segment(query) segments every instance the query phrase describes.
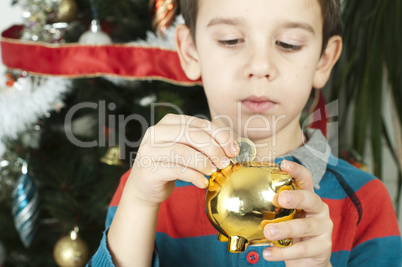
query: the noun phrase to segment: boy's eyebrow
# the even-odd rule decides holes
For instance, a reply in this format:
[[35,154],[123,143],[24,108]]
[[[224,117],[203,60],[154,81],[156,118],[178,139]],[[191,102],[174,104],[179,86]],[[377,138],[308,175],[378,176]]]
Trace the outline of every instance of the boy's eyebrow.
[[214,18],[208,23],[207,27],[209,27],[221,24],[232,25],[238,25],[240,23],[239,19],[235,18]]
[[[232,25],[236,25],[240,24],[240,20],[236,18],[213,18],[207,25],[207,27],[209,27],[221,24]],[[287,22],[283,24],[282,27],[287,29],[294,28],[298,28],[303,29],[314,34],[315,34],[315,32],[312,26],[306,23],[298,22]]]
[[296,28],[302,29],[312,33],[313,34],[315,34],[315,32],[312,26],[306,23],[296,22],[285,22],[282,27],[287,29]]

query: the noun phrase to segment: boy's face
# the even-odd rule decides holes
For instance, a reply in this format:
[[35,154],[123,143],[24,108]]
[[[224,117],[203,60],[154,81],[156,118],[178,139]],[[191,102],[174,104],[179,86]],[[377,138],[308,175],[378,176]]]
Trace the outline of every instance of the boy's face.
[[[254,0],[250,1],[238,0],[200,0],[197,21],[195,46],[190,53],[194,58],[203,82],[212,118],[218,124],[232,126],[236,135],[248,137],[255,140],[267,138],[281,131],[289,133],[298,129],[300,114],[306,103],[312,88],[321,88],[325,83],[318,70],[324,64],[320,56],[322,41],[322,30],[323,24],[320,6],[317,0]],[[230,119],[217,119],[218,115],[229,116]]]

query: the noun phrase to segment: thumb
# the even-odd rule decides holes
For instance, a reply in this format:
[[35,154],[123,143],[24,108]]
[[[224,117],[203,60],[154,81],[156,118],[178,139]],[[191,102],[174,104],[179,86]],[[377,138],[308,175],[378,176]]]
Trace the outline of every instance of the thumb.
[[285,160],[283,160],[280,165],[281,169],[282,170],[286,172],[291,176],[293,177],[295,184],[298,189],[307,190],[313,192],[314,192],[314,185],[311,172],[308,169],[301,165],[297,163],[291,161]]

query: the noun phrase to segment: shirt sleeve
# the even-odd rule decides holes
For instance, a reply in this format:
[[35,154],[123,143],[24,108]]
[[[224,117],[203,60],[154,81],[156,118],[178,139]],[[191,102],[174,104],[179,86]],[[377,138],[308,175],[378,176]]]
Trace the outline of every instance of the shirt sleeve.
[[108,252],[107,243],[107,229],[103,234],[100,245],[97,251],[92,257],[86,266],[88,267],[97,266],[114,266],[109,250]]
[[[107,234],[117,209],[117,205],[119,204],[123,191],[124,187],[129,176],[129,171],[122,176],[119,185],[115,193],[109,206],[105,224],[106,229],[103,234],[100,244],[96,252],[89,261],[86,266],[89,267],[95,266],[98,267],[109,267],[115,266],[112,259],[111,255],[108,249],[107,242]],[[152,263],[152,267],[159,267],[159,257],[155,248],[153,255]]]
[[361,219],[356,229],[356,233],[354,243],[350,256],[348,266],[365,266],[369,267],[374,266],[396,266],[400,267],[402,263],[402,243],[397,220],[393,205],[386,188],[380,180],[374,179],[358,191],[357,194],[361,202],[362,208],[362,214]]

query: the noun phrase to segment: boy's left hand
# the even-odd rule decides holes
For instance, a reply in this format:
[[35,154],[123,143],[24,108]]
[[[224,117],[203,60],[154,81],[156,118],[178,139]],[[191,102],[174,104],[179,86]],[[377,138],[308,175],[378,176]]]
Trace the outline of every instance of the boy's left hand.
[[330,262],[332,243],[332,235],[333,223],[330,217],[328,207],[314,191],[312,175],[306,168],[296,163],[284,160],[281,165],[281,169],[289,173],[294,179],[296,186],[301,190],[284,191],[279,194],[278,200],[280,205],[285,208],[292,209],[299,209],[303,210],[299,218],[281,223],[269,224],[264,228],[264,234],[267,239],[272,241],[287,238],[293,238],[293,246],[284,248],[274,247],[270,247],[264,250],[263,255],[266,260],[271,261],[285,261],[287,267],[292,266],[332,266]]

